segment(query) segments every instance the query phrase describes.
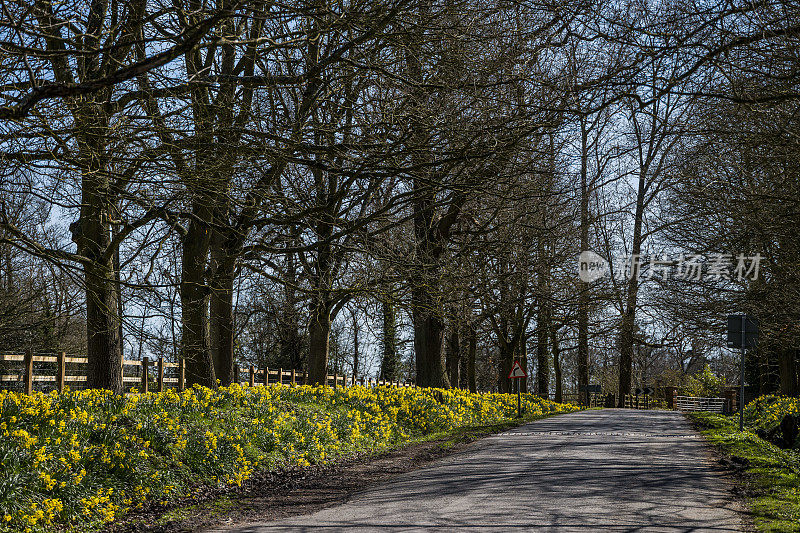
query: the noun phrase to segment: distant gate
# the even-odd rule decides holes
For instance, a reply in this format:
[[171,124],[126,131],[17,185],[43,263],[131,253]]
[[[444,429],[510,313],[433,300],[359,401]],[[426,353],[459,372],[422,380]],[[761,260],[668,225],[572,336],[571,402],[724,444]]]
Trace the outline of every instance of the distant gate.
[[726,412],[728,408],[728,401],[726,398],[714,397],[702,397],[680,396],[675,396],[675,408],[682,411],[704,411],[720,413]]

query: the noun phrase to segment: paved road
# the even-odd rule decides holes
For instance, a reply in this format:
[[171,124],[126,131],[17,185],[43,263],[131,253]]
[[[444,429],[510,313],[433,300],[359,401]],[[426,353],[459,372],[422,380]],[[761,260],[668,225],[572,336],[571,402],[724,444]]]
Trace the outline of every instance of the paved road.
[[395,532],[418,531],[597,531],[654,532],[741,531],[742,522],[734,501],[730,498],[726,481],[715,468],[707,447],[679,414],[666,411],[601,410],[580,412],[546,419],[474,443],[465,450],[424,468],[396,477],[393,482],[365,490],[344,504],[311,514],[237,529],[238,533],[253,532],[312,531],[340,532],[381,530]]

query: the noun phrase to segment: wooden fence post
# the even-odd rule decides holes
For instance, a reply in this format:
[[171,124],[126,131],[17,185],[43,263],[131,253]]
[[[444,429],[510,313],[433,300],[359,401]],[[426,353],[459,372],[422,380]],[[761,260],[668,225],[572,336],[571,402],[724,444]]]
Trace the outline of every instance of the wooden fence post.
[[56,386],[59,393],[64,391],[65,386],[66,366],[66,356],[65,352],[59,352],[57,358],[58,356],[57,367],[57,375]]
[[278,373],[278,382],[277,382],[279,385],[283,383],[283,369],[281,368],[279,368]]
[[178,360],[178,389],[181,393],[185,388],[185,360],[181,356]]
[[333,378],[334,376],[334,380],[333,385],[334,389],[337,388],[338,384],[338,374],[339,373],[335,372]]
[[270,381],[269,380],[269,368],[267,367],[265,367],[264,372],[265,372],[264,383],[265,386],[269,386]]
[[291,371],[291,384],[294,385],[296,384],[296,371],[297,370],[293,369]]
[[29,347],[26,351],[24,358],[24,390],[25,394],[31,394],[33,390],[33,351]]
[[249,370],[249,386],[252,387],[255,385],[255,369],[253,365],[250,365]]
[[145,356],[142,360],[142,392],[146,394],[149,390],[148,370],[149,366],[149,357]]
[[164,388],[164,364],[163,357],[159,357],[157,363],[157,370],[158,382],[157,384],[158,392],[163,392]]

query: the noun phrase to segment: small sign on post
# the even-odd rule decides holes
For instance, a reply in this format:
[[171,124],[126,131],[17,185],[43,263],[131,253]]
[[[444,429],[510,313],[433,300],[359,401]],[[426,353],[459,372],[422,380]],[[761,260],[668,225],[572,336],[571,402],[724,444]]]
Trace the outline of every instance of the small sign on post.
[[754,348],[758,340],[758,322],[756,318],[750,315],[732,314],[727,316],[727,347],[732,348]]
[[514,361],[514,363],[509,374],[508,378],[517,380],[518,409],[518,417],[522,417],[521,406],[521,390],[520,383],[519,379],[527,377],[526,372],[522,368],[519,363],[519,361]]
[[509,374],[508,379],[516,379],[523,378],[527,377],[527,375],[520,365],[518,361],[515,361]]
[[756,318],[747,314],[732,314],[727,316],[727,346],[730,348],[741,348],[740,377],[739,432],[743,431],[743,414],[745,403],[745,355],[746,349],[755,347],[758,340],[758,322]]

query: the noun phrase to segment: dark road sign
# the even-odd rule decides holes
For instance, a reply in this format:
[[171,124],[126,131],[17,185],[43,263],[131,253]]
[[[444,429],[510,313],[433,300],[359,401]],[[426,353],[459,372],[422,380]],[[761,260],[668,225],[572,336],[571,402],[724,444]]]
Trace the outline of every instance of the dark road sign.
[[[727,316],[727,347],[732,348],[742,348],[742,332],[743,320],[741,314],[733,314]],[[744,336],[745,348],[752,348],[756,346],[758,338],[758,322],[756,318],[750,315],[745,315],[745,329]]]

